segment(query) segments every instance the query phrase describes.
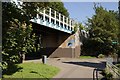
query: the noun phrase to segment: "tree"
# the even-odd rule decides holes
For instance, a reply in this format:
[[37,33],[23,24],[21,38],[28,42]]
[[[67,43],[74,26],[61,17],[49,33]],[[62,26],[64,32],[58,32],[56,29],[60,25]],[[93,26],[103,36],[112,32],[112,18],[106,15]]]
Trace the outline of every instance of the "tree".
[[[118,32],[119,27],[118,12],[112,11],[108,11],[101,6],[97,6],[95,5],[94,7],[95,13],[96,14],[91,17],[93,18],[88,18],[88,22],[87,24],[89,28],[90,37],[89,40],[94,42],[90,43],[89,44],[93,45],[91,46],[94,47],[94,52],[106,54],[107,56],[107,54],[116,53],[117,51],[118,43],[117,45],[118,41],[118,34],[119,30]],[[115,45],[114,43],[115,41]]]
[[67,17],[69,17],[69,14],[67,10],[64,6],[64,4],[60,1],[58,2],[36,2],[38,3],[34,2],[24,2],[22,7],[23,7],[24,10],[28,16],[32,18],[36,17],[36,15],[38,12],[37,13],[37,8],[40,8],[41,10],[46,7],[49,7],[53,9],[54,10],[55,10],[64,15]]
[[51,2],[49,3],[49,7],[50,7],[55,10],[64,15],[67,17],[69,17],[69,14],[67,10],[64,6],[64,5],[61,1],[59,2]]
[[[118,6],[119,12],[119,19],[118,17],[119,21],[119,26],[120,24],[120,0],[119,1],[119,8]],[[119,29],[119,33],[118,37],[119,39],[119,44],[120,43],[120,28]],[[120,58],[120,44],[119,45],[119,48],[118,55]]]
[[27,16],[30,21],[31,18],[35,18],[37,13],[39,13],[37,10],[38,8],[42,10],[44,8],[49,6],[49,3],[47,2],[23,2],[22,9],[23,9],[23,13]]
[[16,6],[16,5],[12,3],[8,3],[4,2],[6,3],[2,3],[2,10],[3,16],[2,14],[3,19],[2,23],[3,27],[3,33],[2,44],[3,42],[2,49],[2,60],[3,70],[7,70],[9,67],[9,66],[13,65],[21,60],[20,54],[23,52],[27,53],[34,49],[35,37],[32,33],[31,35],[32,30],[32,26],[29,22],[29,24],[25,23],[29,21],[26,20],[29,20],[25,14],[21,14],[23,11]]
[[2,37],[3,35],[2,42],[3,40],[2,44],[3,42],[2,49],[2,59],[3,57],[2,61],[3,69],[6,70],[10,67],[9,66],[13,65],[21,60],[20,57],[22,53],[29,53],[33,51],[35,52],[37,52],[35,51],[40,49],[36,49],[40,47],[38,44],[36,47],[36,38],[37,38],[35,34],[33,33],[31,32],[33,32],[32,25],[30,22],[31,17],[32,18],[35,18],[37,13],[38,13],[37,9],[40,8],[38,9],[43,9],[43,7],[48,7],[49,5],[49,3],[43,2],[36,3],[36,2],[31,3],[27,2],[23,2],[23,6],[22,4],[21,8],[17,8],[19,7],[14,3],[7,2],[3,2],[2,5],[2,15],[3,13],[2,18],[3,18],[2,21],[3,30]]

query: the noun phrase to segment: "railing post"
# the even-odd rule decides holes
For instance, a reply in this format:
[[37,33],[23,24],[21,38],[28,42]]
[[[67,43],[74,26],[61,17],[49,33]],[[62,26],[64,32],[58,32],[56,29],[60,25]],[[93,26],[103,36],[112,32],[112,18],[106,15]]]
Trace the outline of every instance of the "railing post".
[[[39,19],[39,15],[38,12],[36,17],[38,18],[36,19]],[[40,9],[37,9],[37,13],[39,10]]]
[[51,24],[51,8],[49,8],[49,21]]
[[[71,20],[69,20],[69,24],[70,28],[70,30],[72,26],[71,25]],[[71,31],[72,31],[73,30],[71,30]]]
[[39,14],[37,14],[37,19],[39,19]]
[[55,12],[55,25],[56,23],[56,10]]
[[66,19],[66,24],[68,28],[68,16]]
[[65,16],[63,14],[63,28],[64,26],[64,22]]
[[43,19],[45,22],[45,9],[44,7],[43,15]]
[[60,12],[59,15],[59,25],[60,27],[61,16]]

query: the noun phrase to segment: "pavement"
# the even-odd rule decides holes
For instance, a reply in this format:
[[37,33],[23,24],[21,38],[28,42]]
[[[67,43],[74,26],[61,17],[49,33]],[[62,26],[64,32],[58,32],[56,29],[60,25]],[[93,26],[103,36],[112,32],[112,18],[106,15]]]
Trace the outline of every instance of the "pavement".
[[[48,58],[47,60],[47,64],[50,65],[55,66],[59,68],[60,68],[60,72],[53,77],[56,78],[91,78],[92,80],[93,76],[93,70],[96,68],[104,69],[105,67],[105,61],[107,60],[103,59],[99,59],[95,58],[91,59],[82,59],[68,58]],[[34,61],[30,60],[30,61],[34,62],[32,61],[36,62],[40,62],[43,60],[32,60]],[[24,61],[27,62],[29,61]],[[100,76],[102,75],[97,75]]]

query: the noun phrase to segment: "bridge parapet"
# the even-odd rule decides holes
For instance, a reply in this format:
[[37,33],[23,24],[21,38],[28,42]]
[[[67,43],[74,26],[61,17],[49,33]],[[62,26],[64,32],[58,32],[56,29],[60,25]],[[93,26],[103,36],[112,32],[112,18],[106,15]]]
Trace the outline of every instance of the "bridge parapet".
[[48,27],[58,30],[68,33],[70,33],[70,34],[74,31],[74,27],[75,21],[74,20],[69,18],[54,10],[50,8],[44,8],[43,10],[37,9],[38,13],[39,12],[36,17],[35,19],[31,19],[32,22],[43,25],[47,27]]

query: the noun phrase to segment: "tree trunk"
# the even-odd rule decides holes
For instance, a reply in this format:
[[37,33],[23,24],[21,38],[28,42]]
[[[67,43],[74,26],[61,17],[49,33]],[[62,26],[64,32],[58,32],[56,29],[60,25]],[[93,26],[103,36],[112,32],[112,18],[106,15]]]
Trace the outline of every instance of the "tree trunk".
[[25,52],[21,52],[20,57],[20,63],[24,63],[23,62],[25,59]]

